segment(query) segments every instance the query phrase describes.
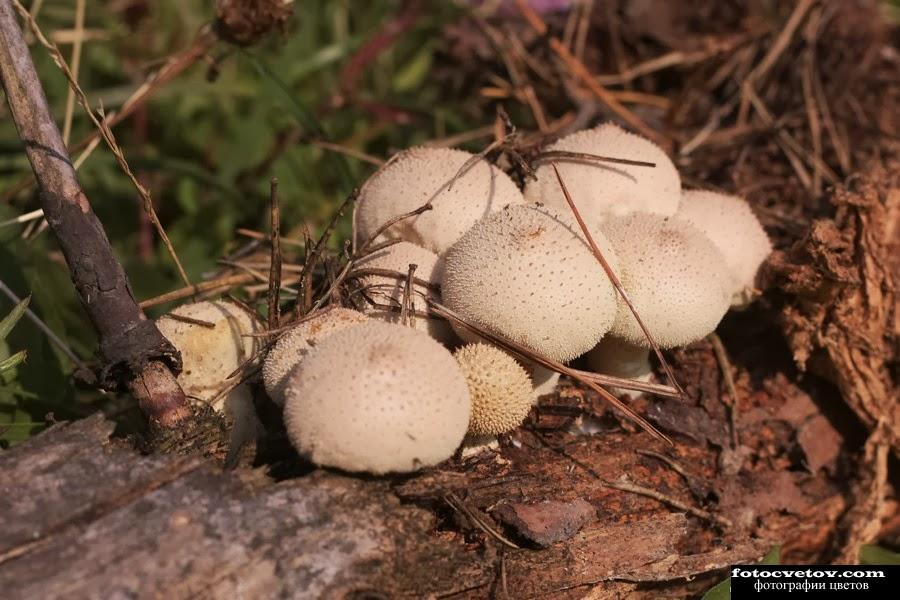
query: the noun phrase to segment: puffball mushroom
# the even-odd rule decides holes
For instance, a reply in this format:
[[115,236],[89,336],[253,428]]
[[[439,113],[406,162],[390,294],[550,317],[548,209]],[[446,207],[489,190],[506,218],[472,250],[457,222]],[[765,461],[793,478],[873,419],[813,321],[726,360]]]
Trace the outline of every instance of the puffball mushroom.
[[407,472],[438,463],[450,457],[463,440],[469,423],[471,404],[466,379],[449,351],[426,334],[409,327],[373,320],[336,332],[322,341],[289,375],[285,391],[284,419],[289,438],[296,449],[315,463],[354,472],[381,474],[389,472]]
[[532,383],[525,369],[512,357],[493,345],[482,343],[472,343],[459,348],[454,355],[467,381],[471,399],[472,407],[468,430],[469,435],[484,436],[498,435],[512,430],[519,426],[527,416],[531,408],[533,392]]
[[474,223],[486,214],[500,209],[507,205],[525,203],[521,192],[508,176],[483,158],[478,160],[460,176],[453,180],[462,166],[476,155],[456,149],[417,147],[400,153],[366,181],[361,190],[354,215],[358,244],[362,244],[393,218],[415,210],[430,201],[434,208],[419,215],[400,221],[383,233],[383,240],[400,239],[428,249],[437,254],[442,254]]
[[[257,351],[257,338],[245,335],[262,331],[262,325],[255,315],[236,303],[227,301],[204,301],[180,306],[156,321],[159,330],[181,353],[183,368],[177,379],[187,396],[209,403],[220,393],[229,375]],[[251,392],[246,383],[242,383],[210,405],[213,409],[228,416],[233,423],[230,438],[231,449],[239,448],[254,437],[261,426],[256,415]]]
[[[598,224],[610,216],[619,216],[635,212],[646,212],[670,216],[677,211],[681,194],[681,180],[675,165],[662,149],[646,138],[628,132],[614,124],[606,123],[594,128],[580,131],[564,137],[547,147],[546,151],[562,151],[650,162],[655,163],[655,167],[628,165],[570,158],[560,158],[555,160],[561,176],[581,215],[590,226]],[[531,202],[541,202],[559,210],[570,210],[551,164],[542,164],[535,172],[536,179],[526,184],[525,199]]]
[[[442,292],[444,303],[462,317],[557,361],[568,361],[592,348],[613,323],[616,311],[615,292],[604,271],[592,253],[578,225],[569,216],[559,216],[547,208],[533,205],[511,207],[489,215],[474,225],[446,254]],[[606,238],[599,231],[593,238],[614,270],[617,263],[615,253]]]
[[[397,278],[380,275],[366,275],[360,278],[360,283],[367,289],[366,293],[375,303],[388,307],[393,307],[398,310],[365,304],[364,312],[369,316],[394,323],[401,323],[401,314],[399,310],[402,306],[410,264],[416,264],[414,277],[438,288],[443,274],[443,260],[432,252],[408,242],[399,242],[375,252],[358,261],[356,268],[360,270],[373,269],[392,271],[402,278]],[[452,329],[446,321],[428,315],[428,303],[426,298],[439,299],[439,295],[436,289],[414,283],[412,287],[411,307],[416,314],[409,314],[413,326],[444,343],[452,343],[455,339]]]
[[[669,348],[693,342],[712,332],[728,309],[731,296],[729,271],[724,258],[713,243],[698,229],[684,220],[645,213],[635,213],[624,217],[611,218],[601,227],[616,251],[620,264],[619,278],[641,318],[660,347]],[[606,352],[604,343],[589,354],[588,362],[595,371],[612,375],[640,378],[650,375],[650,366],[647,358],[649,343],[629,308],[622,299],[618,297],[618,310],[609,334],[621,344],[617,352]]]
[[760,266],[772,251],[772,245],[765,231],[745,200],[737,196],[702,190],[690,190],[683,193],[677,216],[689,222],[703,232],[721,252],[729,268],[732,282],[732,307],[744,307],[754,298],[756,274]]
[[532,404],[536,405],[540,397],[555,392],[560,379],[560,374],[537,363],[529,360],[524,362],[524,367],[530,378],[533,386],[532,397]]
[[324,339],[337,331],[369,321],[365,315],[357,311],[344,308],[336,307],[302,322],[281,335],[267,355],[262,367],[262,375],[265,388],[270,398],[278,405],[284,405],[284,390],[288,374],[298,364]]
[[[177,379],[187,395],[208,402],[217,395],[227,377],[256,351],[256,338],[244,336],[261,330],[261,324],[255,316],[236,303],[225,301],[204,301],[180,306],[156,321],[159,331],[181,352],[183,368]],[[226,399],[222,398],[212,406],[221,412],[225,406]],[[205,323],[188,322],[192,320]],[[179,316],[187,320],[178,320]]]

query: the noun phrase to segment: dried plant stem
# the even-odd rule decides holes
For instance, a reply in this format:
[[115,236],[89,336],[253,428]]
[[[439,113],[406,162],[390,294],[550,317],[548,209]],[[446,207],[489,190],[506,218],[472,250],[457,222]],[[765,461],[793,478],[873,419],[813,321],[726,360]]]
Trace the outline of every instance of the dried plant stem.
[[[372,251],[373,245],[380,236],[386,231],[398,223],[416,216],[433,209],[430,201],[412,211],[394,217],[390,219],[376,230],[360,247],[354,254],[356,256],[362,256],[366,255]],[[391,243],[397,243],[397,240],[392,240]]]
[[709,335],[709,339],[711,343],[721,371],[724,378],[730,399],[729,406],[729,422],[731,437],[732,448],[735,449],[740,445],[739,433],[737,421],[738,417],[739,399],[735,385],[732,367],[726,350],[719,336],[714,332]]
[[591,162],[608,163],[655,168],[657,164],[652,162],[610,157],[586,153],[563,151],[543,151],[532,161],[535,165],[544,162]]
[[702,509],[694,507],[677,499],[652,489],[641,486],[622,479],[612,481],[604,479],[602,480],[603,486],[623,491],[650,498],[704,520],[718,525],[725,528],[730,528],[733,524],[729,519],[711,513]]
[[256,279],[254,275],[249,273],[241,273],[223,277],[216,279],[195,284],[145,300],[140,303],[140,308],[148,308],[162,304],[194,296],[202,293],[229,288],[254,281]]
[[321,140],[312,140],[311,145],[327,150],[339,153],[373,165],[379,166],[383,165],[385,161],[377,157],[355,149],[342,146],[338,144]]
[[409,264],[407,275],[404,282],[404,288],[400,318],[401,324],[409,326],[414,325],[414,317],[410,317],[411,311],[413,307],[413,283],[415,272],[417,268],[417,264]]
[[601,385],[626,389],[648,393],[664,397],[676,398],[677,399],[682,397],[676,388],[670,386],[617,377],[608,375],[595,373],[573,369],[583,377]]
[[[238,228],[235,232],[239,235],[260,241],[265,240],[269,240],[270,236],[264,233],[244,228]],[[283,245],[288,245],[300,247],[304,247],[304,242],[290,238],[280,237],[280,243]]]
[[18,0],[11,0],[39,42],[47,49],[54,61],[66,78],[79,103],[99,131],[101,136],[112,152],[120,168],[134,185],[142,199],[144,208],[175,264],[177,270],[185,285],[191,284],[170,240],[158,218],[149,191],[140,183],[132,172],[105,119],[99,120],[90,106],[85,94],[78,84],[74,76],[58,48],[44,36],[36,22]]
[[[322,299],[313,305],[312,301],[313,291],[313,272],[324,251],[325,245],[333,233],[340,219],[348,207],[357,201],[359,189],[354,189],[351,193],[343,202],[324,231],[319,238],[314,247],[310,250],[307,242],[305,250],[303,276],[299,285],[298,296],[294,309],[295,320],[322,306]],[[346,267],[349,268],[351,260]],[[336,289],[332,286],[332,292]]]
[[608,277],[632,313],[650,344],[664,369],[670,382],[682,397],[686,395],[678,383],[673,371],[663,355],[660,348],[650,333],[627,294],[619,279],[606,260],[593,238],[588,228],[569,193],[556,164],[551,163],[566,200],[590,246],[592,251]]
[[502,535],[496,530],[488,524],[487,519],[480,516],[473,510],[471,509],[460,499],[452,491],[444,496],[445,502],[452,508],[466,517],[475,525],[504,545],[513,549],[519,549],[520,547]]
[[275,177],[271,179],[270,186],[271,237],[271,244],[268,298],[268,329],[276,329],[280,322],[280,298],[282,271],[282,261],[280,229],[280,208],[278,194],[278,181]]
[[[124,382],[136,397],[143,412],[151,421],[163,426],[174,426],[191,413],[172,371],[180,368],[180,360],[176,350],[162,335],[153,322],[145,319],[135,300],[124,271],[114,255],[105,233],[77,179],[59,130],[55,123],[13,9],[13,3],[24,11],[17,0],[0,2],[0,74],[12,117],[39,185],[42,208],[62,251],[81,301],[98,335],[103,365],[99,380],[109,388]],[[23,17],[33,22],[26,10]]]
[[[76,7],[75,27],[74,28],[75,36],[72,43],[72,57],[71,59],[73,80],[77,81],[79,77],[82,49],[84,38],[84,21],[86,0],[77,0]],[[68,145],[70,138],[72,124],[74,113],[74,105],[75,99],[74,90],[70,88],[67,95],[62,136],[64,144]]]

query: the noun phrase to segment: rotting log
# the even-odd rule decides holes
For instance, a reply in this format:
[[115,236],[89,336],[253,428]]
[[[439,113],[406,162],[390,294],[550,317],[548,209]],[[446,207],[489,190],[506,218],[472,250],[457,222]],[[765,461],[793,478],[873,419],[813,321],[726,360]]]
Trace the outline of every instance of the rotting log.
[[176,350],[141,312],[123,269],[113,252],[105,232],[81,187],[59,130],[51,115],[46,98],[10,0],[0,0],[0,74],[10,110],[38,184],[41,205],[48,223],[63,253],[80,299],[99,337],[101,367],[100,384],[113,388],[122,381],[132,391],[145,415],[162,426],[174,425],[190,414],[182,390],[174,378],[180,367],[180,358]]
[[[58,426],[0,455],[0,583],[6,598],[105,597],[227,598],[302,598],[493,597],[501,587],[509,598],[577,598],[598,585],[635,586],[678,581],[762,556],[772,543],[746,536],[728,537],[696,554],[685,552],[685,542],[694,535],[688,516],[663,509],[635,510],[646,501],[608,501],[595,521],[573,537],[544,549],[508,549],[489,539],[480,544],[438,519],[437,512],[411,498],[446,488],[448,474],[437,470],[416,480],[366,480],[320,471],[295,479],[275,483],[257,471],[222,472],[203,458],[170,456],[139,456],[126,443],[108,438],[114,426],[99,416]],[[480,489],[502,498],[528,487],[520,481],[478,481],[480,467],[461,475],[473,491]],[[553,482],[537,471],[533,481],[562,493],[563,482]],[[583,493],[586,485],[597,487],[586,480],[565,493]]]

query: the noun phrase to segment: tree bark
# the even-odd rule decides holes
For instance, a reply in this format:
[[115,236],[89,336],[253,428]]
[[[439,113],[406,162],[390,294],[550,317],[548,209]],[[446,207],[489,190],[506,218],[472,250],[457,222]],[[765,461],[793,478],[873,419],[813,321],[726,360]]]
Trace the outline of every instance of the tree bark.
[[0,0],[0,74],[10,110],[38,183],[40,200],[46,219],[62,250],[79,296],[99,337],[102,366],[99,379],[102,385],[113,388],[123,382],[136,397],[144,414],[154,422],[164,426],[174,425],[189,414],[184,395],[173,374],[180,369],[180,357],[176,350],[141,312],[122,267],[114,255],[104,230],[79,184],[65,145],[50,112],[48,104],[10,0]]

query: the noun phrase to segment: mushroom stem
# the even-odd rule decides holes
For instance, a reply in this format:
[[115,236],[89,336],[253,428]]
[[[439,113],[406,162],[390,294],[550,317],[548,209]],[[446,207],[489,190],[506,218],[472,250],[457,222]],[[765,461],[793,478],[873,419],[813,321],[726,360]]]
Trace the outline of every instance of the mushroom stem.
[[[641,381],[649,381],[653,375],[649,359],[649,350],[639,346],[633,345],[615,337],[607,336],[592,349],[587,355],[587,361],[591,371]],[[611,388],[610,391],[615,394],[628,393],[632,395],[642,395],[642,393],[618,388]]]

